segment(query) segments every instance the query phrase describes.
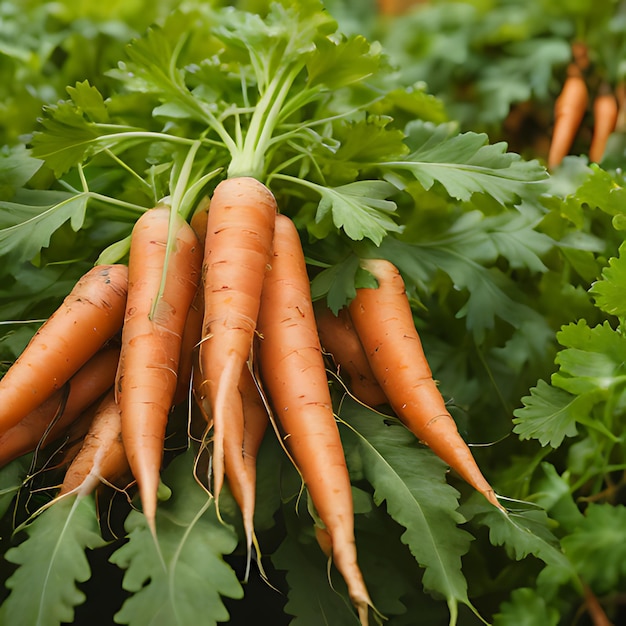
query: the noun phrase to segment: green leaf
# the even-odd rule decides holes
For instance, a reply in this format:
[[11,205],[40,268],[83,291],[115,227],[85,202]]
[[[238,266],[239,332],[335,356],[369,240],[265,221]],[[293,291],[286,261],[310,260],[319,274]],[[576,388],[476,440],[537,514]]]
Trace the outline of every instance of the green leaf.
[[493,626],[536,626],[541,623],[544,626],[557,626],[561,616],[556,608],[548,606],[544,598],[539,595],[536,591],[530,588],[519,588],[512,591],[510,600],[502,603],[499,612],[494,615]]
[[453,199],[469,201],[474,193],[488,194],[503,205],[517,202],[521,198],[530,197],[538,191],[536,184],[546,178],[545,169],[536,161],[524,161],[518,154],[507,152],[505,143],[489,144],[487,135],[470,132],[458,135],[454,124],[435,125],[427,122],[415,121],[406,126],[407,143],[411,152],[405,159],[379,163],[383,176],[402,189],[408,181],[402,176],[404,172],[411,174],[427,191],[438,181]]
[[[288,526],[289,530],[282,542],[271,557],[275,567],[286,572],[286,580],[288,587],[288,600],[284,609],[287,614],[293,615],[292,626],[318,626],[322,624],[330,624],[338,626],[358,626],[358,620],[345,595],[340,595],[329,583],[326,567],[326,559],[312,536],[308,537],[308,542],[298,541],[298,532],[293,521]],[[342,586],[342,581],[336,581]]]
[[0,622],[7,624],[30,624],[40,626],[58,626],[62,623],[74,623],[74,607],[84,602],[86,596],[75,585],[89,580],[92,573],[84,550],[102,547],[106,543],[100,536],[94,501],[91,497],[74,498],[70,497],[58,501],[38,516],[26,528],[28,538],[16,547],[10,548],[6,554],[6,560],[19,566],[6,583],[11,593],[0,609]]
[[53,232],[70,219],[72,228],[76,231],[83,225],[88,199],[88,193],[75,194],[62,191],[27,190],[23,189],[16,196],[13,202],[0,201],[0,243],[3,253],[13,252],[17,261],[30,260],[43,248],[48,247]]
[[340,41],[334,41],[328,38],[322,39],[317,42],[315,50],[307,60],[308,80],[310,86],[322,84],[328,89],[335,89],[356,83],[373,74],[379,69],[380,61],[380,45],[371,45],[361,34],[349,37],[341,36]]
[[413,435],[402,426],[386,426],[381,416],[364,409],[358,404],[345,400],[339,417],[349,425],[344,435],[357,438],[363,462],[362,466],[365,478],[374,488],[374,500],[379,505],[385,502],[389,515],[406,529],[401,538],[425,572],[422,581],[425,590],[445,597],[451,613],[451,624],[455,621],[459,603],[471,606],[467,593],[467,584],[461,569],[461,556],[468,552],[471,536],[457,525],[465,520],[458,512],[458,492],[445,481],[446,466],[431,451],[420,446]]
[[[416,285],[430,285],[437,273],[443,271],[449,276],[456,290],[465,292],[467,296],[463,305],[456,313],[457,318],[466,317],[468,330],[480,341],[486,330],[494,328],[496,316],[518,329],[530,323],[538,328],[547,326],[545,320],[525,302],[512,281],[498,267],[488,267],[498,259],[499,249],[514,254],[512,263],[529,264],[538,269],[543,265],[537,254],[546,242],[533,241],[534,235],[527,238],[528,226],[506,234],[485,232],[490,220],[485,220],[476,228],[468,213],[468,219],[460,218],[452,229],[426,242],[404,242],[391,237],[385,238],[380,247],[380,255],[390,260]],[[518,237],[518,242],[509,246],[505,242]]]
[[218,520],[213,499],[196,483],[193,473],[193,454],[190,450],[175,459],[164,474],[163,480],[171,488],[172,496],[165,502],[159,503],[156,520],[158,546],[154,541],[143,514],[132,511],[125,524],[129,541],[110,556],[111,562],[124,569],[123,588],[132,593],[115,617],[116,623],[140,626],[163,624],[170,626],[193,626],[200,624],[208,626],[228,620],[228,613],[220,597],[240,598],[244,594],[234,572],[223,560],[223,555],[231,553],[237,545],[237,539],[232,529]]
[[90,152],[96,140],[102,133],[95,123],[87,120],[80,109],[74,102],[65,100],[53,105],[45,105],[44,110],[44,115],[41,120],[42,129],[33,134],[32,147],[33,156],[43,159],[59,178],[75,165],[82,162]]
[[559,365],[561,370],[552,376],[552,384],[574,394],[580,395],[598,390],[608,390],[615,385],[622,384],[626,379],[626,337],[612,328],[608,322],[590,328],[585,319],[565,326],[557,334],[557,339],[564,348],[556,356],[555,363]]
[[321,222],[327,214],[331,213],[334,225],[342,230],[353,240],[361,240],[367,238],[379,245],[388,232],[400,232],[401,228],[393,219],[396,207],[395,203],[386,199],[393,191],[393,186],[383,181],[371,180],[369,181],[358,181],[334,188],[324,187],[318,187],[321,197],[316,216],[316,222]]
[[609,314],[624,318],[626,315],[626,291],[624,287],[626,284],[626,244],[622,244],[619,249],[619,256],[610,258],[608,262],[608,266],[603,269],[601,279],[593,283],[589,292],[595,299],[596,305],[603,311]]
[[5,514],[14,498],[21,488],[28,473],[33,455],[29,454],[16,459],[4,467],[0,471],[0,518]]
[[558,541],[550,529],[551,521],[543,510],[531,509],[505,514],[488,503],[480,494],[474,493],[461,507],[460,512],[473,523],[489,528],[489,539],[493,546],[504,546],[508,555],[518,561],[532,555],[541,560],[552,569],[554,575],[566,580],[574,575],[573,568],[561,549]]
[[327,298],[328,305],[335,314],[350,300],[356,295],[355,279],[359,266],[359,259],[356,255],[351,255],[342,261],[323,270],[315,276],[311,282],[311,292],[313,300],[317,300],[323,297]]
[[539,440],[541,446],[551,445],[554,449],[560,446],[565,437],[574,437],[577,433],[577,415],[587,412],[593,403],[588,398],[575,396],[563,390],[551,386],[543,380],[539,380],[536,386],[531,389],[531,395],[522,398],[523,408],[514,410],[514,431],[522,440],[534,438]]
[[0,198],[7,200],[12,199],[17,191],[29,181],[37,172],[41,167],[43,161],[31,157],[29,152],[23,145],[19,145],[12,148],[5,146],[0,150]]
[[619,504],[618,505],[589,503],[584,518],[576,530],[562,539],[563,549],[587,584],[600,594],[608,593],[626,582],[626,506]]
[[79,111],[90,121],[96,123],[107,123],[109,120],[108,112],[102,95],[97,88],[91,85],[86,81],[76,83],[74,87],[68,86],[67,91]]

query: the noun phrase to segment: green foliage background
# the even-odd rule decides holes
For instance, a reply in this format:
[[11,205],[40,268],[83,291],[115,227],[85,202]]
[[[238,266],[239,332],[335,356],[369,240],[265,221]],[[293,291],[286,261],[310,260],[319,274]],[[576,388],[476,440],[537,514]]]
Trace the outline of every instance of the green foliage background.
[[[285,210],[298,225],[314,275],[312,293],[338,309],[358,284],[357,257],[380,254],[394,260],[403,274],[428,359],[461,432],[510,513],[504,517],[474,493],[389,415],[368,411],[345,396],[340,382],[330,379],[353,486],[358,554],[375,603],[391,626],[492,623],[496,625],[592,623],[585,608],[591,592],[616,625],[625,615],[626,475],[625,422],[626,218],[623,129],[614,133],[602,163],[590,165],[585,154],[593,118],[589,112],[571,156],[549,176],[541,166],[551,122],[551,108],[563,78],[572,39],[583,38],[593,51],[594,75],[616,85],[624,78],[626,12],[621,2],[518,0],[430,1],[399,18],[378,15],[375,3],[334,0],[324,3],[351,41],[340,49],[364,86],[305,110],[313,120],[365,100],[372,89],[384,94],[370,108],[371,117],[322,126],[310,146],[310,167],[285,169],[274,179]],[[6,368],[81,275],[105,250],[116,254],[140,211],[163,194],[185,154],[165,143],[124,144],[124,163],[146,175],[139,186],[97,146],[107,124],[162,132],[154,111],[172,84],[163,78],[170,50],[199,3],[162,1],[56,2],[30,0],[0,5],[0,356]],[[33,624],[81,623],[104,593],[120,624],[243,624],[267,605],[275,625],[357,624],[342,582],[320,553],[298,477],[269,432],[259,458],[257,529],[268,583],[256,567],[244,584],[240,521],[233,501],[226,496],[218,520],[212,500],[192,477],[193,451],[172,445],[162,479],[172,495],[159,505],[159,545],[155,545],[140,513],[130,508],[124,494],[107,494],[46,506],[58,475],[42,469],[42,458],[25,456],[0,470],[4,588],[0,623],[12,623],[14,615],[29,615]],[[199,97],[241,98],[238,82],[219,81],[214,67],[204,66],[205,75],[188,72],[184,81],[216,80],[213,92]],[[159,110],[179,135],[196,132],[198,122],[179,101]],[[339,58],[331,47],[311,62],[310,73],[329,86]],[[201,156],[197,176],[227,161],[218,148]],[[526,111],[526,131],[511,131],[511,113]],[[185,433],[185,413],[172,415],[172,437]],[[264,40],[253,19],[237,37]],[[266,1],[229,3],[264,15]],[[185,51],[189,65],[205,50],[194,40]],[[381,72],[378,57],[360,36],[382,46]],[[313,11],[316,2],[286,3]],[[144,34],[153,22],[164,27]],[[379,82],[361,79],[371,71]]]

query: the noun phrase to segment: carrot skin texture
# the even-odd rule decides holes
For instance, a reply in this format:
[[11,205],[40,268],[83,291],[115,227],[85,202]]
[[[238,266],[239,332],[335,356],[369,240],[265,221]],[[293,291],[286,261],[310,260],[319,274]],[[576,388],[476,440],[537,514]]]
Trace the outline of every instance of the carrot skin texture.
[[204,314],[202,335],[199,351],[201,381],[198,387],[201,404],[213,422],[213,494],[218,499],[224,481],[226,445],[232,454],[228,465],[235,471],[243,471],[243,408],[238,386],[242,371],[250,357],[260,303],[262,285],[270,257],[277,208],[275,199],[265,185],[250,177],[238,177],[225,180],[218,184],[211,198],[208,216],[203,267],[204,301]]
[[619,109],[617,99],[607,84],[602,84],[594,100],[593,105],[594,124],[591,144],[589,150],[589,158],[590,162],[600,163],[603,157],[609,137],[616,128],[619,113]]
[[158,295],[165,266],[170,216],[170,208],[159,206],[144,213],[136,222],[131,235],[128,293],[122,336],[120,360],[116,378],[116,398],[120,407],[122,437],[132,475],[137,482],[144,514],[152,525],[156,513],[157,497],[166,426],[177,385],[177,376],[183,329],[200,277],[201,249],[193,230],[179,215],[174,216],[175,240],[170,253],[164,290],[153,311],[153,305]]
[[492,488],[482,474],[469,448],[459,433],[433,378],[417,332],[401,275],[395,266],[386,260],[368,259],[361,262],[362,267],[371,273],[378,280],[378,288],[360,288],[349,306],[351,317],[368,356],[372,369],[398,418],[424,443],[467,482],[485,496],[493,504],[503,510]]
[[311,300],[309,279],[298,233],[292,221],[283,215],[277,215],[272,266],[266,277],[258,325],[261,338],[258,343],[259,369],[264,388],[283,433],[285,443],[303,478],[315,507],[332,540],[334,563],[346,581],[350,597],[363,623],[367,625],[368,609],[372,604],[358,564],[354,534],[354,514],[350,481],[337,424],[334,416],[325,368]]
[[564,157],[568,155],[586,111],[589,97],[587,85],[578,66],[571,63],[561,91],[555,102],[554,109],[554,126],[548,156],[548,168],[553,169],[559,165]]
[[121,419],[119,407],[116,403],[114,389],[112,388],[100,401],[88,431],[85,436],[82,446],[67,470],[58,496],[75,491],[80,495],[87,495],[95,490],[101,482],[111,483],[128,472],[128,463],[121,437]]
[[122,327],[127,290],[127,268],[123,265],[100,265],[89,270],[77,283],[60,306],[40,328],[14,363],[0,381],[0,433],[7,431],[64,385],[76,371],[88,361]]
[[61,414],[48,433],[42,447],[53,442],[95,402],[113,386],[119,357],[119,349],[115,347],[102,349],[97,353],[71,377],[67,384],[69,388],[64,407],[63,402],[65,390],[61,388],[14,426],[0,436],[0,467],[16,458],[36,449],[49,426],[61,409]]
[[[177,387],[173,401],[175,405],[189,399],[192,375],[198,358],[198,349],[202,334],[202,327],[204,312],[204,304],[203,285],[199,284],[189,309],[182,336]],[[209,201],[205,199],[200,204],[190,221],[190,225],[194,231],[203,250],[206,237],[207,222],[208,218]]]
[[350,391],[356,399],[371,407],[386,403],[387,399],[382,389],[375,378],[364,350],[353,324],[347,309],[342,307],[336,315],[324,305],[317,303],[314,307],[319,336],[323,349],[330,353],[335,363],[339,368],[339,376],[342,377],[344,370],[347,375]]

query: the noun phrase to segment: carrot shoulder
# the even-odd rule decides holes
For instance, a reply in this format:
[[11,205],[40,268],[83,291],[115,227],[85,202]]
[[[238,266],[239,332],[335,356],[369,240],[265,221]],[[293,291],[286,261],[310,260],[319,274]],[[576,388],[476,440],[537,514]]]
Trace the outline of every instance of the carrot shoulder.
[[[116,392],[121,414],[122,437],[132,474],[137,482],[144,513],[151,526],[156,513],[157,495],[166,426],[177,384],[177,376],[183,328],[200,277],[201,255],[199,243],[190,225],[177,214],[171,217],[169,207],[159,206],[144,213],[135,224],[131,236],[128,295],[123,327],[120,360],[116,381]],[[171,218],[175,234],[166,267],[166,259]]]
[[360,288],[349,306],[351,317],[364,347],[373,371],[398,417],[417,437],[431,448],[438,456],[497,507],[502,508],[495,495],[494,491],[481,472],[469,448],[461,436],[434,381],[417,332],[401,275],[393,264],[385,260],[362,260],[362,267],[371,273],[378,281],[378,288]]
[[123,265],[103,265],[92,268],[81,278],[59,307],[37,332],[18,358],[0,381],[0,434],[16,424],[66,383],[69,378],[97,352],[122,327],[127,290],[127,268]]
[[302,476],[315,507],[331,538],[333,561],[347,583],[350,597],[364,625],[368,620],[368,609],[372,604],[358,564],[354,533],[354,516],[350,479],[334,414],[314,314],[305,262],[297,229],[288,217],[277,215],[271,271],[266,276],[259,319],[260,337],[258,351],[260,375],[287,447]]
[[261,291],[271,249],[276,211],[276,201],[266,186],[250,176],[223,180],[214,191],[209,208],[203,268],[204,292],[204,315],[202,337],[199,350],[201,380],[199,386],[200,405],[204,405],[213,422],[213,489],[215,497],[219,498],[225,475],[225,454],[230,455],[228,464],[232,471],[245,474],[242,451],[244,427],[242,400],[238,388],[243,369],[250,356],[260,303]]

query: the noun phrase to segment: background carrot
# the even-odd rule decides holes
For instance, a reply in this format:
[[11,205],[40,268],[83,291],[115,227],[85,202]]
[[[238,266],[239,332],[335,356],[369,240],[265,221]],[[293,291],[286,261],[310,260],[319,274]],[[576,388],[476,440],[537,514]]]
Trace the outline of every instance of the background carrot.
[[[128,297],[123,329],[120,361],[116,381],[117,400],[120,406],[123,442],[133,475],[138,484],[143,511],[153,531],[166,425],[176,389],[182,334],[186,318],[199,281],[201,262],[201,250],[195,234],[187,222],[178,214],[171,215],[169,208],[160,206],[146,212],[137,221],[132,231],[129,261]],[[174,230],[174,237],[169,259],[169,266],[165,267],[168,239],[171,224]],[[158,292],[165,272],[165,281],[161,297]]]
[[609,84],[603,81],[600,86],[593,102],[593,127],[592,140],[589,151],[589,160],[598,164],[602,160],[608,140],[616,127],[619,112],[617,100]]
[[0,467],[17,457],[54,442],[83,412],[113,386],[118,363],[119,347],[109,347],[99,351],[66,383],[66,387],[58,390],[19,422],[0,436]]
[[554,124],[548,156],[548,167],[552,169],[558,166],[564,157],[568,155],[586,111],[588,102],[588,89],[580,67],[575,63],[570,63],[562,89],[555,102],[554,109]]
[[310,295],[310,286],[298,232],[289,217],[277,215],[272,266],[266,277],[259,316],[259,368],[264,389],[269,397],[284,440],[302,476],[313,503],[332,540],[333,560],[346,582],[351,599],[363,624],[368,624],[368,609],[372,604],[358,565],[354,535],[353,505],[350,480],[333,411],[325,368]]
[[372,407],[385,403],[387,399],[382,389],[375,378],[362,345],[354,327],[347,308],[341,308],[336,316],[327,306],[320,302],[316,302],[314,308],[318,332],[323,349],[329,353],[339,368],[339,378],[345,378],[350,391],[356,399]]
[[18,358],[0,381],[0,433],[5,432],[38,406],[58,389],[122,327],[127,290],[127,268],[123,265],[101,265],[93,268],[81,278],[61,305],[36,333]]
[[371,273],[378,281],[378,288],[360,288],[349,306],[351,317],[369,359],[372,369],[398,417],[417,437],[431,448],[438,456],[497,507],[502,508],[498,501],[492,488],[481,473],[469,448],[460,435],[433,378],[417,332],[401,275],[392,263],[379,259],[362,260],[362,267]]
[[213,494],[218,499],[224,481],[226,444],[232,453],[229,464],[234,471],[245,471],[242,454],[244,422],[242,400],[238,388],[243,369],[249,359],[256,325],[263,282],[270,256],[277,207],[274,197],[265,185],[253,178],[242,177],[223,180],[214,190],[209,210],[203,269],[205,311],[202,336],[199,353],[201,376],[199,388],[200,402],[206,397],[207,411],[213,421]]
[[112,483],[128,471],[128,464],[121,437],[121,420],[119,407],[115,400],[115,394],[112,388],[100,402],[80,450],[66,471],[65,477],[58,495],[61,496],[67,493],[75,491],[80,495],[86,495],[90,493],[101,483]]

